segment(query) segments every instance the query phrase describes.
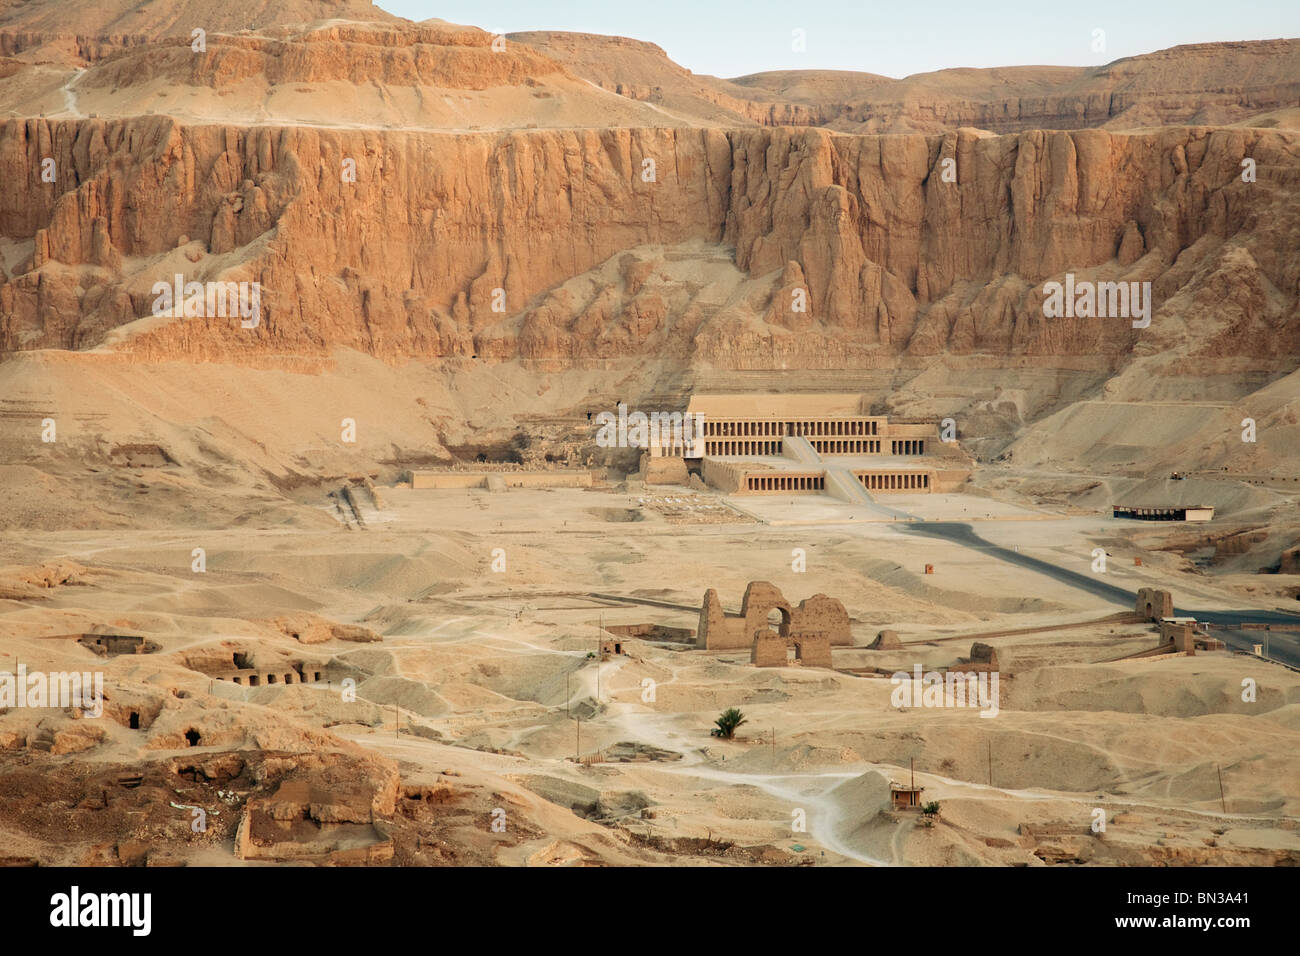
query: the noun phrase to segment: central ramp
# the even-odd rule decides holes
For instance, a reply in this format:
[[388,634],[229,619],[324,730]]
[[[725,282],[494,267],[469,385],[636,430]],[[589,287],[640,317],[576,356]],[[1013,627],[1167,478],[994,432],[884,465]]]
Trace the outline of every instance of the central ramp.
[[874,513],[895,518],[911,519],[911,515],[900,510],[881,505],[874,500],[861,481],[846,467],[827,464],[807,439],[801,436],[785,436],[782,440],[782,455],[805,466],[823,469],[825,476],[824,493],[854,505],[864,506]]
[[784,457],[790,458],[801,464],[817,467],[824,467],[821,457],[806,438],[799,436],[784,436],[782,440],[782,453]]
[[831,466],[823,465],[825,472],[825,493],[851,504],[865,506],[876,514],[903,519],[912,519],[912,514],[877,503],[858,479],[848,468],[841,466]]

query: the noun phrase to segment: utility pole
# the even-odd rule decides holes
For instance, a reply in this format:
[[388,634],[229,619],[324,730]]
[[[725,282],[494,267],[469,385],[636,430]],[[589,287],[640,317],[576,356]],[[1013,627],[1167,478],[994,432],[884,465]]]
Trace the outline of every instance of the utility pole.
[[772,766],[775,770],[775,730],[773,726],[771,730],[771,748]]
[[577,717],[576,728],[575,759],[575,761],[580,761],[580,729],[581,719]]
[[991,789],[993,785],[992,765],[991,748],[991,739],[988,743],[988,758],[989,780],[989,785]]
[[1216,769],[1218,773],[1218,777],[1221,791],[1221,804],[1224,812],[1226,815],[1226,796],[1224,792],[1221,770],[1221,766],[1216,764]]
[[570,699],[570,676],[569,672],[566,672],[566,696],[565,700],[566,718],[570,713],[570,707],[569,703]]

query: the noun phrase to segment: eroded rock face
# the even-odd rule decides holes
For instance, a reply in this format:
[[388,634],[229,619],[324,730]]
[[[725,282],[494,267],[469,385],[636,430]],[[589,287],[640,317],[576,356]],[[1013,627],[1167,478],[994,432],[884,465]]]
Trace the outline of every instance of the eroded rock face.
[[[1043,318],[1041,282],[1069,271],[1096,270],[1099,278],[1153,281],[1157,309],[1192,278],[1171,266],[1182,256],[1205,262],[1209,250],[1231,244],[1269,256],[1271,284],[1288,290],[1293,308],[1300,267],[1271,251],[1295,240],[1295,205],[1282,193],[1240,181],[1241,159],[1261,153],[1255,162],[1281,166],[1277,186],[1297,182],[1297,148],[1291,138],[1260,137],[1255,131],[1171,129],[1145,136],[1117,136],[1095,131],[990,137],[971,130],[939,137],[844,137],[812,132],[777,131],[734,137],[748,141],[737,149],[726,238],[735,244],[738,265],[754,275],[799,261],[820,323],[918,354],[951,351],[1064,354],[1126,352],[1137,337],[1124,323]],[[1249,286],[1256,269],[1234,269],[1233,284]],[[952,159],[956,183],[943,181],[946,159]],[[1284,223],[1267,221],[1269,208],[1283,211]]]
[[1173,123],[1222,124],[1294,103],[1300,92],[1300,46],[1294,39],[1184,45],[1093,67],[1019,67],[988,69],[949,69],[897,79],[868,73],[808,70],[776,70],[728,80],[696,75],[670,60],[660,47],[629,38],[540,31],[510,35],[559,61],[576,74],[628,99],[658,103],[679,113],[733,125],[810,125],[857,133],[939,132],[966,126],[1007,133],[1036,129],[1132,129]]
[[[1237,356],[1295,351],[1300,260],[1286,251],[1300,247],[1300,143],[1295,135],[1272,130],[1169,128],[1139,135],[1037,131],[1001,137],[969,130],[938,136],[844,136],[810,129],[542,131],[463,135],[182,125],[161,116],[122,121],[11,120],[0,125],[0,173],[31,186],[0,195],[0,234],[29,256],[9,263],[0,294],[0,344],[5,350],[114,344],[148,360],[170,358],[239,360],[284,353],[319,355],[344,346],[388,358],[455,356],[573,361],[628,354],[674,354],[732,368],[769,367],[777,355],[795,367],[832,367],[896,354],[1124,355],[1140,338],[1126,320],[1044,319],[1042,282],[1074,271],[1080,278],[1152,282],[1156,318],[1145,337],[1160,340],[1160,309],[1176,297],[1214,305],[1215,347]],[[260,323],[252,330],[229,318],[153,319],[154,282],[228,280],[261,283]],[[726,308],[707,302],[719,251],[734,258],[739,294]],[[622,255],[612,275],[579,287],[564,284]],[[626,250],[691,245],[663,260]],[[44,157],[54,159],[56,182],[39,182]],[[1242,159],[1255,160],[1257,181],[1241,181]],[[806,312],[792,310],[793,290],[806,289]],[[356,183],[339,175],[346,158],[356,161]],[[667,275],[683,261],[695,274]],[[126,336],[113,331],[144,317]]]
[[8,9],[0,12],[0,27],[6,36],[39,38],[47,42],[56,37],[93,37],[121,45],[131,39],[189,36],[191,23],[202,23],[209,32],[231,31],[277,23],[304,23],[324,18],[342,18],[353,21],[391,22],[398,20],[367,0],[235,0],[215,6],[203,0],[175,0],[142,6],[135,0],[99,0],[92,4],[79,5],[75,12],[60,4],[7,4]]
[[[0,233],[34,242],[33,257],[0,292],[5,348],[74,347],[102,338],[104,331],[151,313],[153,283],[179,273],[199,281],[217,277],[262,283],[261,331],[249,336],[230,322],[203,320],[148,332],[134,340],[141,355],[237,356],[270,348],[316,353],[341,345],[378,354],[473,355],[476,334],[522,312],[531,298],[633,245],[720,236],[729,172],[727,137],[716,131],[614,130],[498,135],[430,136],[303,129],[186,128],[157,117],[119,123],[7,124],[0,132],[0,167],[18,182],[40,168],[40,158],[51,153],[64,176],[30,197],[0,207]],[[96,229],[139,270],[127,275],[94,271]],[[204,258],[190,264],[175,247],[182,234],[203,244]],[[356,159],[357,183],[344,182],[338,172],[344,159]],[[642,181],[643,158],[656,159],[657,182]],[[494,348],[509,355],[521,346],[512,338]]]

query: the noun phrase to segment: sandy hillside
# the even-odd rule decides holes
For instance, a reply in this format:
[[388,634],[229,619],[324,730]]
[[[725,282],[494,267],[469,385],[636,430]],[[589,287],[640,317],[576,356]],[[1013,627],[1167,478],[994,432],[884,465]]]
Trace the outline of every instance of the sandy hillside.
[[[328,754],[331,768],[352,761],[358,786],[398,795],[375,804],[400,862],[585,862],[852,863],[1276,863],[1300,852],[1293,826],[1297,788],[1292,760],[1300,684],[1288,671],[1224,653],[1165,661],[1104,662],[1154,644],[1147,626],[1115,622],[1053,631],[1052,622],[1087,620],[1107,610],[1074,591],[947,552],[934,579],[911,571],[936,550],[886,524],[780,527],[752,521],[690,528],[666,519],[656,503],[681,492],[427,492],[385,485],[361,506],[365,527],[346,531],[320,488],[290,508],[296,519],[197,528],[182,514],[150,530],[57,530],[36,541],[6,535],[3,613],[7,650],[30,668],[103,668],[109,681],[108,723],[10,710],[0,734],[17,753],[41,749],[84,770],[58,785],[69,792],[109,777],[143,773],[146,787],[122,792],[140,808],[173,788],[189,802],[221,788],[238,814],[280,777],[255,772],[263,753]],[[637,604],[640,598],[691,606],[704,579],[733,603],[750,574],[763,573],[794,596],[816,589],[845,596],[860,646],[886,626],[904,634],[898,651],[837,651],[837,671],[751,668],[744,653],[718,656],[637,639],[604,663],[593,658],[599,627],[649,621],[692,628],[694,615]],[[950,666],[978,633],[1038,627],[1037,633],[992,639],[1004,664],[998,716],[893,707],[888,672]],[[114,819],[128,807],[115,795],[105,808],[78,810],[81,830],[126,852],[197,861],[230,838],[225,820],[202,841],[178,840],[164,813],[129,846]],[[903,780],[914,762],[927,795],[944,806],[937,830],[887,810],[883,779]],[[43,829],[9,803],[9,842],[42,859],[83,860],[87,845],[42,843]],[[232,658],[262,671],[322,673],[322,683],[241,688],[218,678]],[[141,633],[149,651],[96,661],[77,634]],[[736,743],[709,739],[711,717],[736,704],[750,717]],[[1052,518],[1059,552],[1086,554],[1097,518],[1066,531]],[[817,543],[818,571],[806,576],[788,572],[790,546]],[[279,767],[328,788],[327,770],[298,756]],[[1153,563],[1128,585],[1174,582],[1179,572]],[[1023,520],[1002,527],[1032,550],[1043,533]],[[492,806],[505,806],[511,823],[503,834],[483,833]],[[1110,821],[1104,842],[1087,835],[1095,806]],[[1258,700],[1246,705],[1237,693],[1244,677],[1260,682]],[[1032,588],[1042,595],[1033,603],[989,598]],[[492,547],[508,556],[504,574],[490,572]],[[1220,808],[1215,766],[1222,766],[1229,806]],[[418,850],[435,835],[455,856]],[[749,554],[749,569],[724,569],[734,553]],[[205,572],[193,573],[192,548],[205,548]],[[203,766],[197,789],[176,775]],[[575,766],[574,749],[608,762]],[[356,701],[339,696],[343,679],[355,681]],[[793,811],[803,811],[807,829],[792,830]],[[24,791],[45,793],[28,774]]]

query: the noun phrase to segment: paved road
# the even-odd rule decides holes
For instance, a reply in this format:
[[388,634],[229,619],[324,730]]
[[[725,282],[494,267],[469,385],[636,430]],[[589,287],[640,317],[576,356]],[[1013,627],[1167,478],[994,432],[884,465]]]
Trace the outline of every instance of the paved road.
[[[1253,645],[1257,643],[1266,645],[1268,658],[1288,665],[1300,670],[1300,632],[1292,631],[1278,631],[1242,630],[1229,627],[1215,626],[1211,630],[1211,635],[1223,641],[1231,648],[1248,653],[1252,653]],[[1234,619],[1229,623],[1237,623],[1242,620],[1242,612],[1231,612],[1225,615]],[[1204,620],[1210,617],[1209,612],[1187,612],[1192,616],[1196,616],[1198,620]],[[1249,621],[1248,617],[1243,620]]]
[[[1040,573],[1099,597],[1109,603],[1132,609],[1135,601],[1135,591],[1109,584],[1100,576],[1083,574],[1062,568],[1047,561],[994,544],[976,534],[969,524],[957,522],[913,522],[903,529],[911,533],[940,538],[984,552],[1005,561]],[[1254,609],[1209,609],[1175,608],[1175,614],[1192,617],[1212,625],[1211,633],[1233,648],[1249,652],[1255,643],[1264,643],[1265,632],[1231,627],[1243,623],[1300,625],[1300,614]],[[1267,631],[1269,658],[1300,668],[1300,631]]]

